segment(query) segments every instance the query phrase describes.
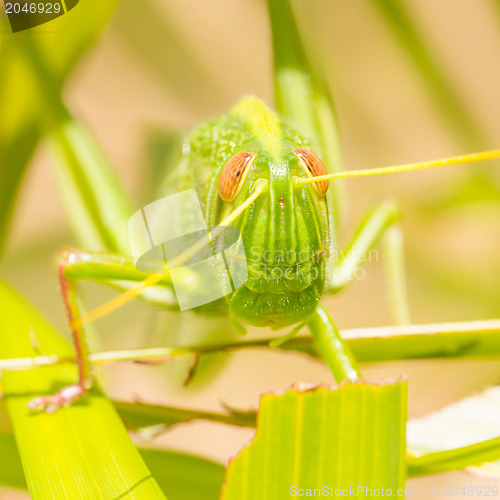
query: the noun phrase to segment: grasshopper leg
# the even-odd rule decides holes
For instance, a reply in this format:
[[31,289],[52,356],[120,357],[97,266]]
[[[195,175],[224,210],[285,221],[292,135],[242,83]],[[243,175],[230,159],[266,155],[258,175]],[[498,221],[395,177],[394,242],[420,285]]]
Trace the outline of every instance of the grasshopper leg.
[[369,259],[369,253],[383,236],[384,243],[386,270],[388,281],[390,302],[392,307],[394,318],[397,324],[406,324],[410,323],[406,286],[406,277],[404,261],[402,232],[398,223],[400,215],[398,207],[392,201],[380,205],[368,213],[359,226],[346,249],[334,256],[331,265],[331,270],[327,285],[327,292],[335,293],[341,290],[356,277],[356,272],[360,267],[361,263]]
[[[90,362],[88,356],[88,350],[83,327],[75,327],[71,326],[71,332],[75,348],[78,371],[78,379],[76,383],[65,387],[53,395],[36,397],[28,403],[28,409],[35,410],[43,409],[48,413],[52,413],[61,407],[66,406],[76,401],[88,392],[92,386],[92,380]],[[79,315],[75,281],[68,279],[65,275],[65,269],[69,264],[71,257],[71,252],[65,252],[60,261],[58,270],[61,293],[65,306],[67,316],[70,326]]]
[[389,294],[389,298],[392,309],[395,322],[399,325],[406,325],[411,323],[409,305],[407,293],[406,272],[405,267],[403,234],[401,226],[396,222],[387,228],[384,235],[384,251],[385,265]]
[[[78,379],[76,383],[62,389],[54,395],[36,397],[29,402],[28,407],[34,410],[43,409],[47,412],[52,412],[63,406],[69,405],[83,396],[92,388],[91,368],[88,356],[88,349],[86,344],[84,327],[78,323],[80,316],[76,286],[78,280],[93,279],[105,282],[123,281],[123,283],[137,282],[143,280],[149,274],[138,271],[133,262],[123,257],[108,253],[93,253],[70,249],[62,252],[59,258],[59,282],[69,324],[75,348],[78,370]],[[157,293],[156,303],[166,306],[173,305],[167,283],[164,284],[168,287],[164,287]],[[147,294],[152,291],[145,290],[143,294],[146,298],[151,299]]]
[[325,309],[319,304],[308,322],[309,328],[319,350],[332,371],[333,374],[338,383],[348,380],[353,381],[359,380],[362,376],[358,366],[349,348],[340,335],[339,331],[331,318]]

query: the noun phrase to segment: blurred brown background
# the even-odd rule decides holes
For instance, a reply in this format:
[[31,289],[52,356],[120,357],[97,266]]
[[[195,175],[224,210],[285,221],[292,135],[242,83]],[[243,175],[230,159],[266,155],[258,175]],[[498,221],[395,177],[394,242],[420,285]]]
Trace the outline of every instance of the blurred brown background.
[[[138,208],[147,198],[145,187],[149,181],[150,145],[153,131],[185,131],[202,120],[225,111],[243,95],[253,93],[272,105],[271,51],[265,5],[261,0],[213,0],[209,2],[161,0],[142,2],[124,0],[94,48],[83,58],[65,85],[65,100],[76,115],[88,125],[123,179]],[[316,61],[326,68],[338,111],[347,169],[369,168],[472,152],[473,145],[461,139],[429,92],[421,74],[372,2],[310,0],[296,2],[297,11]],[[412,320],[416,323],[500,318],[500,164],[492,162],[482,165],[464,166],[427,172],[347,181],[349,211],[344,235],[351,233],[360,215],[377,202],[391,197],[403,208]],[[407,0],[407,6],[428,47],[455,88],[479,131],[478,150],[500,147],[500,5],[492,0]],[[295,381],[332,382],[327,368],[300,355],[271,353],[258,350],[232,355],[210,385],[181,388],[185,365],[151,368],[126,365],[109,368],[105,375],[109,394],[126,399],[136,395],[145,401],[217,409],[221,401],[240,408],[257,407],[259,393],[269,389],[281,390]],[[42,146],[37,152],[18,201],[5,260],[0,264],[1,275],[25,293],[54,324],[64,329],[63,307],[58,294],[53,258],[59,248],[73,241],[57,191],[48,150]],[[363,368],[367,378],[385,378],[404,373],[409,377],[409,416],[423,415],[499,380],[500,362],[493,360],[434,360],[371,365]],[[164,344],[174,323],[179,332],[205,327],[203,319],[178,323],[179,319],[136,303],[97,322],[101,349]],[[366,266],[366,277],[325,302],[340,328],[391,324],[381,261]],[[183,425],[158,438],[156,444],[193,452],[224,462],[252,437],[250,431],[202,423]],[[411,480],[409,487],[433,487],[440,485],[499,484],[500,480],[477,478],[464,472]],[[113,294],[95,285],[84,285],[86,299],[92,307]],[[23,498],[18,493],[4,492],[0,498]],[[263,334],[253,329],[248,335]]]

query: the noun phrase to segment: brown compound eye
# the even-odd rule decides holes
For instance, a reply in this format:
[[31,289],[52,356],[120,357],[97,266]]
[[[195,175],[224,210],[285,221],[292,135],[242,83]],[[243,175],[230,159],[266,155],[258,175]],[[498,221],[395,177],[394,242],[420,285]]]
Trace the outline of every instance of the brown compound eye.
[[254,154],[244,151],[242,151],[230,158],[223,167],[218,180],[218,189],[220,197],[225,201],[229,202],[237,195],[242,186],[250,165],[254,158]]
[[[304,148],[298,148],[293,151],[306,171],[309,177],[316,177],[326,175],[328,174],[325,166],[318,156],[312,152]],[[329,187],[329,183],[328,179],[323,181],[315,182],[312,183],[316,191],[321,195],[325,195]]]

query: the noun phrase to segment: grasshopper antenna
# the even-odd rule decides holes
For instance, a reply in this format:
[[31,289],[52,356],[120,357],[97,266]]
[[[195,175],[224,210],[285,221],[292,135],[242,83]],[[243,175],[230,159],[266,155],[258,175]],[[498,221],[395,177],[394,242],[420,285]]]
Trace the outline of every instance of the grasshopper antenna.
[[296,185],[301,186],[307,184],[340,178],[355,177],[359,177],[397,173],[428,169],[488,160],[498,158],[500,158],[500,150],[492,150],[465,155],[450,157],[426,162],[422,162],[362,170],[347,171],[296,180]]
[[[79,328],[119,308],[137,296],[146,288],[167,279],[169,275],[167,266],[165,266],[166,272],[153,274],[118,296],[95,309],[89,313],[70,322],[70,327],[74,329]],[[261,180],[256,183],[254,192],[240,205],[223,219],[213,231],[209,231],[206,235],[169,262],[171,268],[180,266],[191,259],[195,254],[211,243],[212,239],[221,230],[216,228],[227,226],[230,224],[260,196],[267,188],[268,182],[265,180]]]

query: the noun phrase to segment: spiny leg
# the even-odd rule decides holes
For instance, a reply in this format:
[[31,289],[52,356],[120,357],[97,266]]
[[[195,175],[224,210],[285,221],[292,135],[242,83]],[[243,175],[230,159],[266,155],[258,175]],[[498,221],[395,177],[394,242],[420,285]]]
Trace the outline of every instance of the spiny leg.
[[[129,282],[143,281],[148,274],[138,271],[132,261],[114,254],[102,253],[91,253],[78,250],[65,250],[60,256],[58,269],[61,292],[63,299],[76,353],[76,359],[78,370],[78,379],[76,383],[63,388],[54,395],[36,397],[29,402],[28,407],[33,410],[43,409],[47,412],[52,412],[63,406],[68,405],[77,400],[88,392],[92,386],[91,369],[84,328],[80,321],[80,310],[78,305],[77,286],[77,280],[90,279],[108,282],[112,280],[125,280]],[[164,288],[162,305],[176,306],[176,302],[169,290]],[[164,280],[162,284],[168,286],[168,283]]]
[[[84,329],[71,327],[71,332],[76,352],[76,359],[78,370],[78,381],[74,384],[65,387],[53,395],[47,396],[39,396],[31,400],[28,404],[28,408],[32,410],[43,409],[49,414],[61,407],[70,404],[78,399],[88,392],[92,386],[91,369]],[[67,256],[61,260],[58,271],[59,275],[59,282],[68,320],[71,325],[79,315],[79,309],[77,301],[76,286],[75,282],[67,279],[64,272],[68,262]]]
[[384,238],[386,257],[386,269],[387,273],[390,299],[394,317],[397,324],[406,324],[410,323],[409,310],[406,289],[406,276],[404,262],[402,233],[399,224],[399,211],[394,203],[384,203],[369,212],[359,226],[346,249],[341,252],[337,260],[333,255],[332,262],[332,269],[327,285],[327,291],[331,293],[338,292],[354,279],[361,263],[365,260],[380,238]]
[[[165,273],[156,273],[150,274],[138,271],[133,262],[128,259],[111,254],[100,253],[96,254],[87,253],[76,250],[72,250],[63,252],[59,267],[59,274],[61,289],[76,350],[79,378],[77,383],[67,387],[52,396],[41,396],[34,399],[27,405],[32,409],[44,408],[48,411],[54,411],[60,407],[71,403],[86,393],[91,387],[90,367],[85,339],[84,325],[120,307],[132,299],[145,294],[149,286],[162,284],[172,288],[172,284],[167,267]],[[136,282],[118,297],[98,308],[84,317],[80,317],[76,291],[76,279],[91,279],[105,281],[115,280]],[[210,243],[213,237],[220,233],[220,229],[215,228],[170,261],[169,265],[173,268],[186,262],[198,252]],[[241,204],[221,221],[221,227],[227,226],[232,222],[259,196],[267,189],[267,180],[256,184],[254,192]]]
[[392,310],[394,319],[396,324],[401,325],[410,324],[410,310],[408,297],[404,249],[404,240],[403,231],[401,225],[396,222],[387,228],[383,237],[385,267],[390,305]]

